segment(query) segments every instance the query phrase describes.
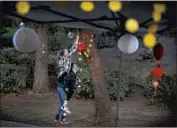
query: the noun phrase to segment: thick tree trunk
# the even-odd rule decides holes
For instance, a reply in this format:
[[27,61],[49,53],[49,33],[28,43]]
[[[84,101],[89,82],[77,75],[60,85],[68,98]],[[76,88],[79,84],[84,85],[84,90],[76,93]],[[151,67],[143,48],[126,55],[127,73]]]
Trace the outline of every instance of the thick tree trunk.
[[100,119],[99,127],[100,125],[107,126],[114,126],[115,124],[114,119],[114,115],[110,105],[110,100],[108,91],[104,77],[104,73],[100,63],[99,57],[96,50],[94,46],[93,46],[91,55],[92,57],[89,63],[90,67],[91,75],[94,86],[95,103],[96,111],[96,117],[97,115]]
[[49,88],[48,85],[49,87],[48,72],[48,41],[47,30],[47,26],[38,25],[38,27],[36,29],[38,33],[40,40],[39,42],[40,44],[38,49],[37,47],[36,54],[35,68],[34,75],[33,92],[33,93],[37,93],[42,94],[47,93],[49,92]]

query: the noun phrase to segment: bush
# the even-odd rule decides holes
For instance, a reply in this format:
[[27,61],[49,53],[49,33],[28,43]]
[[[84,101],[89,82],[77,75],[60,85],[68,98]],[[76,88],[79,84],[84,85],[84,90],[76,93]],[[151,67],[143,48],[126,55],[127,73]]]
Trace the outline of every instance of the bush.
[[[157,91],[156,99],[158,102],[156,103],[162,103],[167,106],[171,109],[172,109],[175,104],[177,100],[177,86],[176,81],[177,83],[176,79],[177,77],[174,73],[173,75],[166,75],[162,80],[161,82],[160,80],[160,85],[158,86]],[[151,99],[153,96],[154,87],[152,85],[152,78],[149,77],[147,80],[147,86],[145,86],[145,96],[149,99]]]
[[[91,81],[91,79],[88,67],[86,65],[82,65],[83,71],[77,74],[77,82],[76,86],[77,86],[76,96],[82,98],[94,98],[94,94],[93,85]],[[105,78],[108,85],[108,88],[111,101],[112,100],[116,100],[116,89],[118,85],[119,75],[119,71],[115,70],[105,70]],[[120,89],[120,99],[122,100],[127,96],[130,94],[131,90],[131,86],[135,81],[135,77],[129,73],[127,72],[122,72],[122,75]],[[80,86],[82,87],[79,87]]]
[[34,54],[23,54],[17,51],[13,48],[5,48],[1,50],[1,56],[0,54],[1,63],[0,61],[1,67],[1,92],[6,92],[13,91],[17,86],[17,88],[22,85],[25,87],[29,85],[31,86],[33,82],[33,78],[34,60]]

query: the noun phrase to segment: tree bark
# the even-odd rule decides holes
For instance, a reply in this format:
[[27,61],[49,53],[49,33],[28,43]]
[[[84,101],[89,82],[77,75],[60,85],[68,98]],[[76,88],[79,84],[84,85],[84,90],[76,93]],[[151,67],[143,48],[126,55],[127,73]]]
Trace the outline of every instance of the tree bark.
[[99,127],[100,125],[107,126],[113,126],[115,125],[114,116],[113,112],[110,105],[110,100],[108,91],[104,77],[104,73],[100,63],[100,60],[95,47],[94,45],[91,51],[91,60],[89,62],[90,69],[92,80],[94,87],[95,104],[96,112],[96,116],[100,118],[100,122]]
[[39,47],[36,50],[36,56],[35,65],[34,78],[33,89],[33,93],[42,94],[49,93],[49,87],[48,70],[48,41],[47,30],[47,26],[39,25],[38,26],[36,29],[36,30],[38,33],[40,39],[39,43]]

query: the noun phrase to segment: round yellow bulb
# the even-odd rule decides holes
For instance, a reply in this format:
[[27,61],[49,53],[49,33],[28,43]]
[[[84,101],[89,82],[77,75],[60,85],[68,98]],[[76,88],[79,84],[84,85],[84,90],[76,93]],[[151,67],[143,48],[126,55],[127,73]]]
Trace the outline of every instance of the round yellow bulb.
[[137,30],[138,32],[139,26],[139,24],[137,20],[132,18],[131,18],[127,20],[125,24],[125,27],[128,32],[135,33]]
[[16,7],[16,11],[21,15],[26,15],[30,10],[30,3],[26,1],[19,1],[18,3],[17,1]]
[[152,24],[148,29],[148,33],[150,33],[155,34],[158,30],[159,27],[158,26],[156,23]]
[[92,46],[90,43],[89,45],[90,49]]
[[94,3],[89,1],[84,1],[86,2],[81,2],[80,6],[83,11],[87,12],[91,12],[94,8]]
[[108,6],[111,11],[116,12],[120,11],[122,8],[122,2],[118,1],[109,1]]
[[154,34],[148,33],[144,36],[143,40],[144,46],[148,47],[149,48],[153,48],[156,44],[156,38]]
[[152,17],[155,22],[159,22],[161,19],[161,13],[155,11],[154,13],[153,11]]
[[156,12],[163,13],[166,11],[166,5],[162,3],[155,3],[153,6],[153,7]]

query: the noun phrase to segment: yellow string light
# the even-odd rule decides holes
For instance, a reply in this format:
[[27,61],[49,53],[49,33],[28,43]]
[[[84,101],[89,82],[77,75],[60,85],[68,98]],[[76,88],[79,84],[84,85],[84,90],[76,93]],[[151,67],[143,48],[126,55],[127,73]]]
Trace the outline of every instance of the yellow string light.
[[89,12],[93,11],[94,7],[95,6],[93,2],[89,1],[83,1],[85,2],[81,2],[80,7],[83,11],[88,12]]
[[151,33],[148,33],[144,35],[143,40],[144,45],[149,48],[153,48],[154,47],[156,43],[156,39],[155,35]]
[[138,32],[139,26],[139,24],[137,20],[132,18],[129,18],[125,23],[125,27],[128,32],[135,33],[137,30]]
[[109,1],[108,6],[109,9],[114,12],[119,12],[122,8],[122,2],[118,1]]
[[16,11],[21,15],[25,15],[29,12],[31,7],[30,8],[30,3],[27,1],[20,1],[16,3]]
[[159,22],[161,19],[162,18],[161,13],[154,11],[152,15],[152,17],[155,22]]
[[151,25],[150,26],[148,29],[148,33],[150,33],[155,34],[158,30],[159,27],[158,26],[156,23],[154,23]]
[[155,3],[153,6],[153,7],[156,12],[163,13],[166,11],[166,5],[163,3]]
[[89,44],[90,49],[92,46],[92,44]]

